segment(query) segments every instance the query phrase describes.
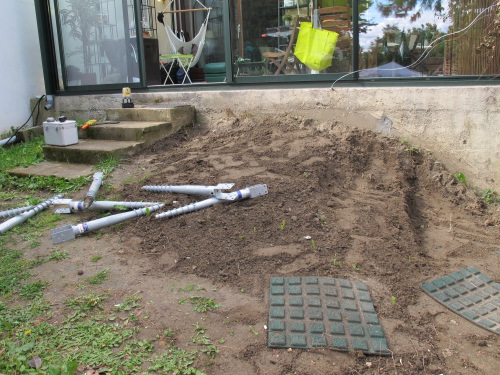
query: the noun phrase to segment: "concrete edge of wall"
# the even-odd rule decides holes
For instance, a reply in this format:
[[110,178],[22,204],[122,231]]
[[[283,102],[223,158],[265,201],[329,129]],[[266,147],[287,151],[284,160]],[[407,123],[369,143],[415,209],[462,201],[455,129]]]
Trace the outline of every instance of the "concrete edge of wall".
[[[146,93],[132,94],[133,101],[138,105],[171,104],[189,104],[195,107],[199,118],[209,121],[221,117],[229,109],[237,115],[247,112],[266,114],[287,113],[314,119],[317,123],[334,122],[347,126],[368,129],[389,136],[405,138],[414,146],[428,150],[453,173],[464,173],[469,184],[479,190],[490,189],[500,191],[500,86],[424,87],[344,88],[332,90],[328,88],[312,89],[266,89]],[[43,117],[64,114],[67,118],[84,120],[92,118],[104,118],[106,109],[121,106],[121,94],[103,95],[68,96],[56,97],[54,110],[44,113]]]

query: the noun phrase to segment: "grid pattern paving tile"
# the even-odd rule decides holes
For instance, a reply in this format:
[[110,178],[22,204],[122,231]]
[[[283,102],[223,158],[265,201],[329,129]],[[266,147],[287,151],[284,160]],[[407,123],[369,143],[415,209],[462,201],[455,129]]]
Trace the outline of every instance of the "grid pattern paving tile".
[[361,351],[367,354],[390,355],[386,338],[373,304],[369,290],[366,284],[343,279],[323,277],[272,277],[270,283],[270,293],[268,347],[299,348],[330,347],[336,350],[345,351]]
[[473,267],[468,267],[420,285],[427,294],[446,307],[464,318],[490,331],[500,334],[500,284],[496,282]]

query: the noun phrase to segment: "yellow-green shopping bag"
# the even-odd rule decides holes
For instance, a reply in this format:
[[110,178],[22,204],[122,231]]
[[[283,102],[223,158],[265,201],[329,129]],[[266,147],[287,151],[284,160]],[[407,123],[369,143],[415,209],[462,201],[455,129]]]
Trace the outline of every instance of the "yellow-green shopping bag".
[[320,71],[325,69],[332,65],[332,60],[334,51],[338,37],[338,33],[332,31],[316,29],[313,28],[311,22],[301,22],[300,28],[295,48],[294,55],[304,64],[311,69],[316,71]]

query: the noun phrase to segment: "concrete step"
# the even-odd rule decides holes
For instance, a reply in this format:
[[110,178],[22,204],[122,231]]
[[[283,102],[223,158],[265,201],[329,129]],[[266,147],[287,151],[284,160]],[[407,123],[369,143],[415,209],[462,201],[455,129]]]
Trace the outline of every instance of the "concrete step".
[[150,143],[173,134],[180,129],[175,127],[169,122],[156,122],[134,121],[121,121],[116,124],[103,124],[91,126],[84,130],[80,127],[78,131],[78,139],[89,139],[112,140],[126,141],[145,142]]
[[93,165],[87,164],[79,164],[46,161],[26,167],[21,167],[9,170],[10,174],[23,177],[30,176],[53,176],[63,178],[68,178],[75,179],[81,176],[88,176],[93,175]]
[[79,126],[78,133],[79,144],[61,147],[59,146],[45,145],[43,149],[47,160],[52,161],[75,163],[96,163],[110,157],[121,158],[133,155],[157,141],[172,135],[184,126],[191,124],[195,121],[195,111],[193,106],[187,105],[171,106],[165,105],[155,107],[145,106],[127,109],[121,108],[107,109],[106,114],[106,121],[118,121],[118,124],[109,124],[93,125],[83,131]]
[[194,121],[195,111],[194,107],[190,105],[180,105],[159,104],[155,105],[151,105],[137,106],[133,108],[112,108],[106,110],[106,119],[112,121],[138,121],[155,122],[153,121],[169,122],[176,126],[180,123],[183,126]]
[[[115,124],[94,125],[84,130],[78,129],[78,144],[63,146],[44,145],[43,149],[46,161],[35,166],[13,170],[12,174],[45,175],[53,175],[63,177],[72,177],[63,171],[67,169],[78,170],[78,175],[89,175],[90,165],[94,164],[112,157],[119,159],[128,157],[139,152],[155,142],[174,134],[184,126],[194,123],[195,119],[195,108],[190,105],[174,105],[159,104],[153,105],[138,106],[129,109],[119,108],[107,109],[106,114],[106,120],[120,122]],[[38,126],[22,132],[21,139],[29,140],[36,136],[43,135],[43,126]],[[74,167],[66,168],[62,163],[73,163],[81,165],[81,168]]]
[[118,159],[130,156],[140,151],[147,146],[146,142],[108,140],[81,139],[78,144],[63,146],[59,146],[45,145],[43,149],[47,160],[52,161],[71,163],[90,164],[94,164],[111,157],[114,157]]

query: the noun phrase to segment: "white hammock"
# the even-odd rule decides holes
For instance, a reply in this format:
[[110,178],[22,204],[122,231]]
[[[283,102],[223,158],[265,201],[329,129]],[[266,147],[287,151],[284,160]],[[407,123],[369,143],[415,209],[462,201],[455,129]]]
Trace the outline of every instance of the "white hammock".
[[207,27],[211,9],[204,6],[200,1],[196,0],[204,9],[197,8],[199,9],[173,10],[169,11],[165,10],[169,8],[175,0],[172,0],[162,13],[172,13],[196,11],[201,11],[206,10],[207,14],[205,19],[202,24],[199,31],[193,39],[185,42],[183,30],[181,30],[177,33],[169,26],[165,22],[164,26],[172,49],[175,55],[184,55],[193,56],[192,60],[189,65],[190,68],[196,65],[201,55],[205,41]]

